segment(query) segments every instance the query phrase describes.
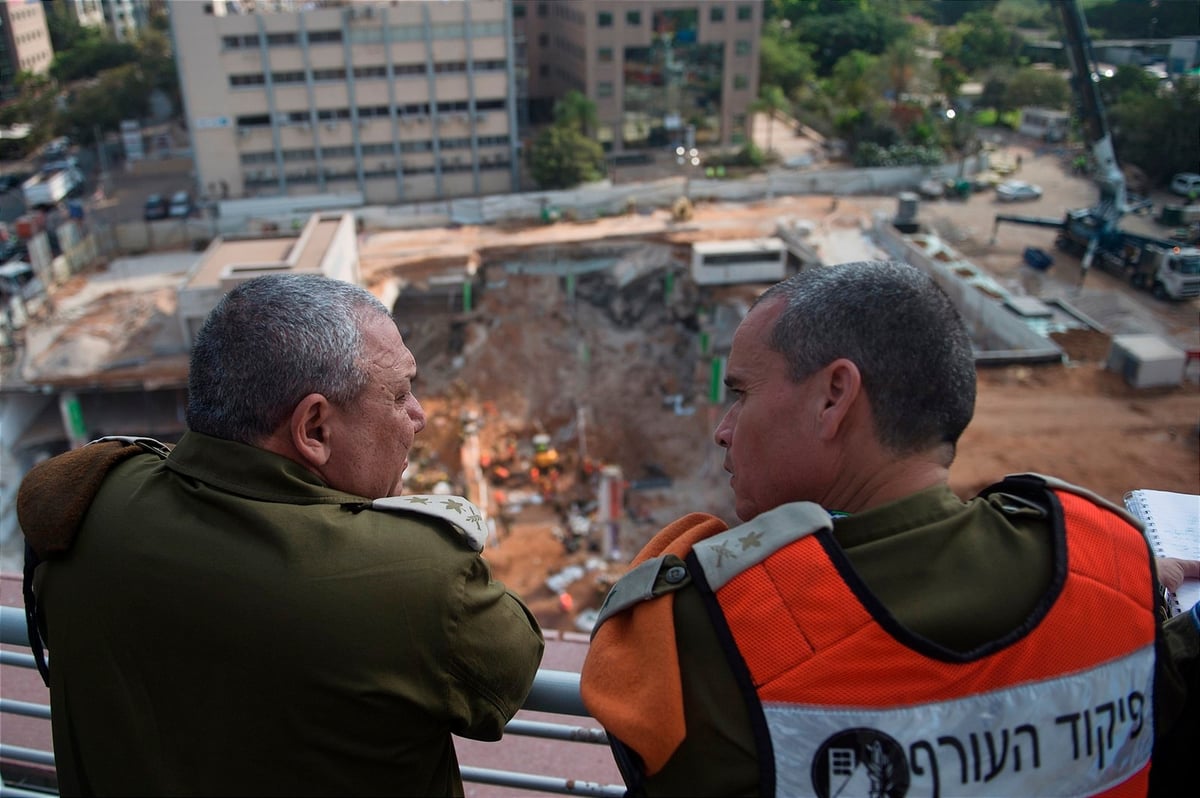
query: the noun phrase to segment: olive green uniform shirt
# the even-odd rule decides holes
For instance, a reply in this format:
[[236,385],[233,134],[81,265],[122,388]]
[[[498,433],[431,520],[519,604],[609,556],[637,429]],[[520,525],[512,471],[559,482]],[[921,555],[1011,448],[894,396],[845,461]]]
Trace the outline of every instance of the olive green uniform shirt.
[[[1001,507],[1001,502],[979,499],[964,503],[945,486],[928,489],[870,511],[835,519],[834,534],[860,578],[898,622],[911,631],[955,652],[966,652],[1014,630],[1032,613],[1052,581],[1052,536],[1049,526],[1035,511]],[[644,795],[759,795],[758,758],[744,699],[697,588],[688,580],[684,589],[664,581],[665,565],[653,592],[675,591],[674,618],[686,721],[686,738],[664,768],[646,781]],[[1200,636],[1183,615],[1166,625],[1173,656],[1160,656],[1156,690],[1156,757],[1184,744],[1198,729],[1196,703],[1200,687]],[[1179,759],[1157,758],[1151,782],[1160,789],[1178,776]],[[670,557],[666,565],[683,563]]]
[[489,567],[446,522],[417,513],[398,514],[369,509],[369,502],[328,488],[311,472],[283,458],[252,447],[188,432],[166,460],[141,454],[117,466],[103,483],[70,554],[40,565],[35,584],[44,614],[50,660],[52,721],[60,788],[64,794],[461,795],[463,790],[451,735],[494,741],[527,696],[544,648],[539,626],[520,600],[491,578]]

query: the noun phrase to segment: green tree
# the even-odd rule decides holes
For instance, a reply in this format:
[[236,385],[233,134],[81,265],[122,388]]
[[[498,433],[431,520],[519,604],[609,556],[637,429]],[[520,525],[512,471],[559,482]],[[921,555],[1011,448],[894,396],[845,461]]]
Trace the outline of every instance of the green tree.
[[860,50],[854,50],[839,58],[832,70],[829,85],[835,92],[840,104],[850,108],[863,108],[879,97],[877,81],[879,58]]
[[532,175],[540,187],[547,189],[561,189],[600,179],[603,173],[603,147],[588,135],[597,123],[595,105],[580,92],[572,90],[556,102],[554,108],[554,123],[539,134],[530,150],[528,162]]
[[893,41],[881,55],[879,63],[884,72],[886,85],[894,102],[900,102],[909,91],[918,74],[920,61],[913,41],[906,37]]
[[56,53],[49,70],[52,77],[63,83],[94,77],[105,70],[136,62],[138,58],[137,48],[132,44],[99,37],[89,37],[80,41],[71,49]]
[[1109,109],[1108,117],[1118,158],[1122,164],[1138,166],[1155,182],[1164,183],[1177,171],[1194,171],[1200,160],[1200,139],[1196,133],[1200,128],[1200,78],[1184,77],[1176,81],[1172,89],[1156,94],[1127,93],[1122,95],[1119,104]]
[[1002,64],[1014,64],[1021,47],[1022,37],[986,12],[974,12],[964,16],[961,22],[943,32],[939,39],[943,57],[957,62],[969,75],[987,67]]
[[588,134],[595,129],[597,122],[596,105],[582,93],[576,90],[570,90],[555,103],[553,112],[556,126],[563,126],[573,129],[582,134]]
[[175,61],[168,34],[152,26],[142,30],[135,43],[138,55],[137,63],[149,87],[165,92],[171,100],[174,109],[182,108],[181,90]]
[[957,99],[961,85],[967,81],[968,76],[957,62],[952,59],[944,58],[938,58],[933,61],[934,77],[938,90],[943,96],[947,104],[953,105]]
[[829,75],[838,61],[854,50],[873,55],[882,54],[891,42],[904,37],[908,30],[908,24],[892,4],[872,4],[867,8],[855,1],[831,6],[841,12],[803,18],[801,22],[793,22],[792,28],[799,41],[813,46],[813,55],[819,75]]
[[1159,89],[1159,79],[1138,66],[1127,64],[1118,66],[1114,76],[1107,78],[1102,78],[1099,83],[1102,100],[1106,107],[1110,107],[1120,104],[1124,97],[1131,94],[1144,96],[1157,94]]
[[538,186],[544,189],[563,189],[599,179],[602,175],[603,151],[601,145],[572,127],[554,124],[548,127],[539,134],[530,150],[529,165],[532,175]]
[[813,59],[814,44],[800,41],[792,31],[773,21],[765,25],[760,44],[760,86],[777,85],[788,97],[797,97],[816,77],[816,65]]
[[141,71],[134,63],[104,71],[94,82],[73,91],[65,110],[60,112],[55,122],[56,132],[69,136],[80,144],[89,145],[95,143],[95,132],[97,128],[102,131],[118,129],[121,120],[142,117],[147,109],[149,88]]
[[1071,101],[1071,90],[1067,81],[1058,73],[1026,67],[1014,71],[1008,85],[1008,106],[1014,109],[1030,106],[1054,109],[1066,109]]
[[1015,109],[1011,95],[1011,85],[1014,74],[1014,69],[1006,67],[1001,67],[989,71],[985,77],[979,103],[982,108],[989,108],[995,110],[998,116]]

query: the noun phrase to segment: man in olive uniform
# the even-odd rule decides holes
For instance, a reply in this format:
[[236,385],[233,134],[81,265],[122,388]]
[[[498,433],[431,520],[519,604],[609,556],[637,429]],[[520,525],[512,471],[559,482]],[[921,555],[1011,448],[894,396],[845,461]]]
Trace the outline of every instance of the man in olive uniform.
[[48,646],[53,735],[62,794],[462,795],[463,787],[451,735],[496,741],[529,692],[544,646],[539,626],[520,600],[493,579],[480,553],[485,530],[476,507],[455,496],[399,496],[410,447],[426,421],[413,389],[417,366],[387,309],[365,289],[317,276],[281,275],[254,278],[221,299],[197,336],[190,363],[187,431],[172,450],[145,438],[101,441],[52,459],[33,469],[21,485],[17,509],[30,552],[26,598],[35,650]]

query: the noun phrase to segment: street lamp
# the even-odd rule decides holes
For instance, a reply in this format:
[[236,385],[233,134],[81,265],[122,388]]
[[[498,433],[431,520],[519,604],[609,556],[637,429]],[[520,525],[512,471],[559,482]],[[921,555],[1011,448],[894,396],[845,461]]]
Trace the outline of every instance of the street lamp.
[[701,162],[700,154],[697,147],[686,148],[681,145],[676,147],[675,153],[677,165],[684,169],[685,179],[685,191],[684,195],[690,200],[690,171],[687,167],[698,167]]

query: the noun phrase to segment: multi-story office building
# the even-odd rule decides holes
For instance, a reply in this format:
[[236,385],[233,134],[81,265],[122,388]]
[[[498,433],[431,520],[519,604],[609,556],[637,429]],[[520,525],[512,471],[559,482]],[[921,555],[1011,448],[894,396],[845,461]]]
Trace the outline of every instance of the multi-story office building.
[[137,37],[141,29],[148,24],[148,8],[151,0],[102,0],[102,10],[104,22],[114,39],[118,41],[127,41]]
[[57,5],[74,17],[79,24],[86,27],[104,27],[115,41],[128,41],[138,36],[143,28],[148,25],[152,8],[156,5],[160,5],[164,0],[41,0],[44,5]]
[[86,27],[98,27],[105,24],[104,12],[101,0],[40,0],[48,13],[53,11],[52,6],[57,8],[74,18],[79,25]]
[[367,204],[390,203],[508,192],[517,184],[511,0],[401,0],[394,2],[227,3],[172,0],[168,9],[200,189],[214,198],[357,193]]
[[15,79],[22,71],[41,75],[47,72],[53,60],[54,55],[42,5],[38,0],[1,0],[0,5],[0,95],[9,96],[15,91]]
[[531,118],[546,119],[554,99],[575,88],[595,102],[598,122],[597,139],[611,152],[652,149],[683,144],[712,147],[738,146],[747,139],[747,113],[757,95],[760,32],[763,20],[764,0],[575,0],[566,3],[551,0],[513,0],[515,26],[523,44],[527,83],[522,89],[529,99]]

